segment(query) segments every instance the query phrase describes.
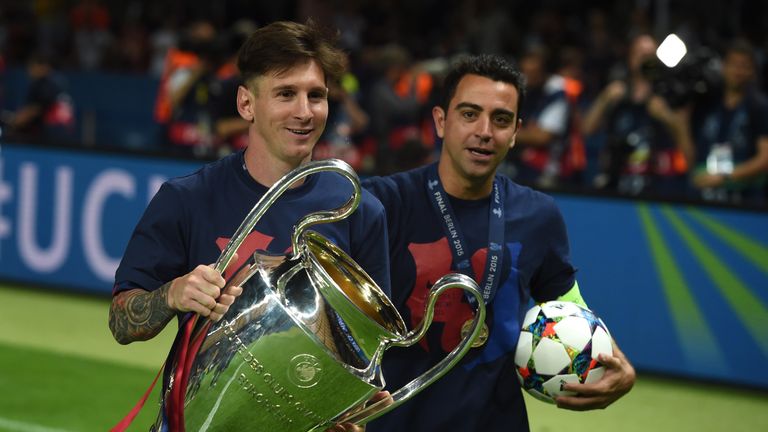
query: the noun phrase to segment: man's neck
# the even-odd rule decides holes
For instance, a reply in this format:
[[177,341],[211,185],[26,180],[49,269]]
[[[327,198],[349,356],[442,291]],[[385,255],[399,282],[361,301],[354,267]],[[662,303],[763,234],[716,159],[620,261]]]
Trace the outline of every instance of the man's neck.
[[631,82],[630,92],[630,100],[637,102],[647,100],[651,96],[652,92],[652,85],[650,81],[642,75],[638,74],[639,75],[633,75]]
[[[248,172],[251,177],[260,184],[267,187],[271,187],[280,179],[291,171],[304,163],[310,161],[309,157],[304,161],[299,161],[296,163],[291,163],[271,157],[259,154],[250,147],[244,152],[244,160]],[[303,179],[294,183],[291,187],[297,187],[304,183]]]
[[488,197],[492,191],[494,175],[484,179],[471,179],[463,177],[450,168],[446,166],[448,164],[439,163],[438,168],[438,174],[442,185],[447,194],[456,198],[467,200],[476,200]]
[[724,96],[724,103],[727,108],[732,109],[738,106],[743,100],[747,93],[742,89],[735,89],[726,89]]

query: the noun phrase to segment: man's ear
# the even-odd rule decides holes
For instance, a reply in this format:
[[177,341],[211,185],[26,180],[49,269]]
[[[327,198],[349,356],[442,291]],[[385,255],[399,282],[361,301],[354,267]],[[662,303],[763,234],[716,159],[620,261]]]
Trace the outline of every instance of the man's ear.
[[518,118],[514,134],[513,135],[508,146],[509,150],[513,148],[516,142],[516,136],[519,130],[521,129],[522,125],[522,119]]
[[445,115],[445,111],[439,106],[435,106],[432,110],[432,114],[435,127],[438,137],[443,138],[444,136]]
[[253,94],[245,86],[241,85],[238,88],[236,99],[236,103],[238,112],[243,119],[249,122],[253,122],[254,118],[253,107]]

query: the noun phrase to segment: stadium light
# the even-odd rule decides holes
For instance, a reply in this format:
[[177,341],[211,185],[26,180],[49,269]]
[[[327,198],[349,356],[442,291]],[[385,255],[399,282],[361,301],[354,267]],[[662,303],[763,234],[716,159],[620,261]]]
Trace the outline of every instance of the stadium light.
[[660,61],[670,68],[675,67],[687,53],[687,49],[685,44],[678,36],[671,32],[663,41],[659,46],[656,52],[656,54]]

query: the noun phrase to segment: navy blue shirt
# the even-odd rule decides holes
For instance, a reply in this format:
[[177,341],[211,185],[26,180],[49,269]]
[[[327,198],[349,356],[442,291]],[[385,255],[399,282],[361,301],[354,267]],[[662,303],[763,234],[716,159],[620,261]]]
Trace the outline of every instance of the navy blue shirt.
[[[408,402],[369,424],[368,431],[528,431],[528,423],[524,402],[514,370],[514,355],[521,323],[531,298],[541,301],[555,299],[573,287],[575,270],[570,262],[568,241],[562,216],[550,197],[515,183],[503,176],[496,176],[505,197],[505,226],[504,253],[498,290],[489,307],[486,321],[490,330],[489,341],[481,348],[472,350],[446,375]],[[436,213],[431,206],[425,185],[429,167],[422,167],[408,172],[365,180],[364,186],[380,199],[386,210],[389,236],[393,301],[411,329],[422,320],[427,292],[438,278],[454,270],[448,242]],[[472,317],[473,311],[461,290],[449,290],[437,301],[432,327],[419,345],[405,349],[392,348],[384,354],[383,372],[389,391],[396,390],[436,363],[459,343],[461,325]],[[466,241],[476,280],[482,281],[488,246],[488,215],[490,198],[470,201],[450,197],[450,202]]]
[[[205,166],[191,175],[173,179],[164,183],[149,205],[134,231],[116,274],[115,292],[138,287],[147,290],[153,290],[168,282],[193,270],[197,265],[214,263],[227,243],[253,207],[268,189],[254,180],[245,169],[242,151]],[[312,212],[337,208],[347,201],[353,190],[348,180],[336,173],[322,172],[308,177],[301,186],[287,191],[270,207],[238,250],[238,267],[256,250],[281,254],[289,252],[294,225],[302,218]],[[322,234],[349,254],[377,283],[385,292],[389,294],[389,266],[385,216],[381,203],[364,190],[361,202],[357,210],[347,219],[334,223],[316,225],[311,228]]]
[[702,104],[695,108],[692,120],[695,134],[695,141],[697,146],[696,157],[696,162],[703,165],[713,145],[726,143],[730,146],[733,153],[733,162],[737,164],[753,158],[757,152],[757,143],[759,138],[768,136],[768,102],[762,94],[754,92],[747,95],[741,103],[735,107],[730,109],[723,105],[721,92],[707,104]]
[[[609,111],[606,123],[606,135],[611,144],[617,145],[619,144],[628,145],[633,148],[647,145],[650,150],[655,151],[675,148],[675,143],[668,129],[663,123],[652,116],[648,110],[648,99],[637,101],[632,100],[629,96],[625,96],[616,103]],[[632,86],[627,82],[627,95],[632,94]]]

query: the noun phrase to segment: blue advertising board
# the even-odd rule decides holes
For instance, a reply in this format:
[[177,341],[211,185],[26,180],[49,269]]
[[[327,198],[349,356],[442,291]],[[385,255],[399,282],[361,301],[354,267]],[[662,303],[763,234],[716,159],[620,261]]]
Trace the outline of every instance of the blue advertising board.
[[579,269],[577,275],[582,292],[589,306],[604,319],[619,345],[638,368],[685,376],[745,384],[749,386],[768,388],[768,236],[768,214],[730,209],[587,197],[556,196],[556,200],[563,213],[569,232],[573,260]]
[[129,237],[148,202],[166,179],[191,172],[200,167],[199,163],[59,150],[4,144],[0,149],[0,278],[19,281],[74,288],[79,290],[106,293],[111,292],[114,274]]
[[[741,210],[568,195],[554,195],[568,227],[573,261],[579,270],[577,276],[587,303],[606,323],[620,346],[638,369],[768,388],[768,214]],[[114,273],[131,232],[150,199],[166,179],[196,171],[200,163],[151,158],[56,150],[14,145],[0,146],[0,279],[18,281],[108,295],[112,287]]]

